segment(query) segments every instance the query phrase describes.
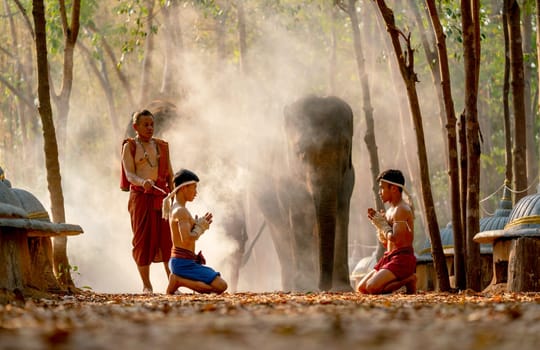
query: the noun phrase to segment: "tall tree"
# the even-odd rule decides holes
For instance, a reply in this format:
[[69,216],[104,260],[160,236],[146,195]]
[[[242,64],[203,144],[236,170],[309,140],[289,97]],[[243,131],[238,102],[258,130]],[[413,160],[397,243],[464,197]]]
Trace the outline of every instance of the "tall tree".
[[447,157],[447,164],[449,179],[449,193],[451,200],[452,224],[454,239],[454,271],[456,287],[461,290],[466,289],[465,248],[463,230],[463,222],[461,221],[459,179],[459,167],[457,135],[457,121],[452,94],[450,72],[446,42],[446,38],[438,14],[436,5],[434,0],[426,0],[426,4],[431,19],[432,27],[435,33],[437,48],[441,87],[444,105],[444,110],[446,117],[447,143],[448,147]]
[[[375,0],[386,24],[398,62],[401,74],[405,84],[410,107],[412,120],[415,128],[420,168],[422,194],[424,201],[424,210],[428,219],[428,229],[431,241],[434,264],[439,283],[439,289],[442,291],[448,291],[450,287],[448,271],[442,245],[440,234],[431,188],[431,183],[423,128],[422,117],[419,101],[416,89],[417,76],[414,70],[414,51],[411,46],[410,35],[406,35],[398,29],[395,23],[393,11],[387,6],[384,0]],[[401,46],[401,39],[406,43],[406,51],[404,52]]]
[[[131,109],[136,105],[135,100],[133,96],[132,89],[133,91],[132,85],[125,72],[120,69],[120,64],[118,64],[119,61],[116,56],[114,49],[107,39],[105,34],[94,25],[95,24],[91,22],[87,23],[85,29],[87,29],[93,34],[100,38],[99,43],[100,48],[104,50],[104,56],[108,57],[114,68],[115,73],[121,84],[126,94],[127,98],[127,102]],[[105,61],[105,58],[102,59]]]
[[249,65],[247,59],[247,42],[246,19],[244,5],[244,1],[240,0],[241,1],[235,1],[235,5],[237,9],[238,23],[238,37],[240,56],[240,65],[241,71],[245,74],[249,73]]
[[524,79],[524,64],[520,19],[520,8],[517,0],[504,0],[504,10],[507,14],[509,29],[508,28],[509,37],[511,76],[512,97],[514,117],[514,146],[513,155],[514,175],[515,203],[526,195],[527,183],[527,164],[526,157],[527,141],[525,135],[527,135],[526,128],[526,122],[525,101],[524,96],[525,92]]
[[[538,35],[538,31],[537,30],[536,41],[536,47],[537,53],[536,57],[537,61],[537,67],[540,67],[540,35]],[[536,0],[536,28],[540,28],[540,0]],[[536,110],[534,114],[537,117],[540,113],[540,87],[537,87],[537,98],[536,98],[538,105],[536,106]],[[540,85],[540,69],[537,69],[538,79]],[[537,147],[538,154],[540,154],[540,142]],[[538,175],[540,179],[540,174],[538,174]]]
[[162,96],[166,96],[168,98],[174,98],[178,97],[179,91],[179,67],[181,67],[183,62],[183,50],[182,31],[177,18],[173,13],[173,10],[178,10],[178,6],[175,6],[176,2],[169,2],[163,5],[162,10],[165,25],[164,28],[166,40],[165,43],[165,48],[163,53],[165,58],[164,67],[162,75],[162,82],[160,90]]
[[[536,108],[532,102],[532,84],[533,79],[532,59],[526,59],[523,66],[524,72],[524,101],[526,117],[526,151],[527,177],[529,186],[537,180],[539,175],[539,163],[535,140],[536,134],[536,128],[535,121],[537,117]],[[532,26],[533,22],[532,12],[534,7],[531,0],[525,0],[523,3],[522,29],[523,37],[523,55],[530,58],[534,57],[534,53],[532,45],[533,41],[532,36],[533,30]]]
[[143,105],[147,103],[151,97],[150,94],[151,89],[149,89],[150,85],[151,69],[153,68],[154,42],[154,6],[155,0],[146,0],[147,4],[147,8],[146,9],[148,13],[147,20],[147,28],[145,38],[145,47],[141,73],[140,94],[139,101],[139,105]]
[[[80,23],[80,0],[73,0],[71,3],[71,13],[69,19],[65,0],[59,0],[60,18],[62,25],[62,30],[64,41],[62,83],[59,95],[53,95],[58,115],[58,123],[60,127],[60,136],[61,144],[64,144],[66,138],[67,126],[73,82],[74,58],[74,51],[79,33]],[[67,237],[55,237],[53,240],[53,252],[54,270],[56,275],[62,284],[69,287],[73,287],[74,285],[69,272],[70,266],[67,254]],[[60,223],[65,222],[65,214],[63,198],[62,201],[55,202],[51,201],[52,206],[53,221]],[[55,191],[63,192],[60,185]]]
[[465,77],[465,108],[464,113],[467,150],[467,202],[466,227],[467,287],[479,291],[481,278],[479,245],[473,239],[475,234],[479,232],[479,221],[480,217],[479,206],[480,178],[480,132],[478,120],[478,111],[477,107],[480,53],[479,16],[479,4],[477,0],[462,0],[461,5]]
[[[441,88],[441,73],[439,67],[439,57],[435,48],[432,47],[432,43],[435,42],[432,32],[428,31],[425,27],[417,0],[409,0],[409,5],[412,10],[417,28],[418,29],[422,45],[430,70],[433,83],[435,85],[435,89],[439,110],[439,115],[441,135],[447,136],[447,131],[444,126],[446,125],[444,113],[445,109],[445,103],[443,94]],[[445,141],[444,151],[448,159],[448,149],[447,138],[443,137]]]
[[106,99],[109,112],[109,116],[116,140],[116,137],[121,137],[121,131],[118,119],[118,114],[115,106],[114,93],[109,77],[107,66],[101,55],[99,60],[95,59],[90,50],[83,42],[79,42],[78,45],[86,59],[87,67],[88,65],[98,80],[105,94],[105,99]]
[[510,87],[510,64],[509,33],[508,16],[507,12],[503,9],[502,14],[503,33],[504,41],[504,64],[503,87],[503,116],[504,122],[505,144],[505,182],[509,187],[513,182],[513,168],[512,145],[512,133],[510,111],[509,101]]
[[[33,0],[33,7],[32,12],[34,20],[35,32],[35,44],[37,65],[38,81],[38,95],[39,103],[38,110],[41,117],[43,131],[45,159],[46,164],[48,188],[51,199],[51,210],[54,222],[60,223],[65,222],[64,201],[61,182],[60,166],[58,148],[51,104],[47,51],[46,25],[44,4],[42,0]],[[60,280],[68,286],[73,285],[69,271],[69,266],[66,253],[65,262],[62,258],[57,260],[59,252],[55,246],[54,251],[53,267],[57,273],[57,276],[62,275]]]
[[[55,93],[54,85],[50,85],[52,94],[51,96],[56,107],[57,117],[58,139],[61,146],[64,145],[66,138],[67,124],[70,107],[70,103],[73,84],[74,52],[79,32],[80,24],[80,0],[73,0],[71,3],[71,12],[69,18],[65,0],[58,0],[59,10],[59,19],[61,22],[64,44],[63,53],[63,60],[61,86],[58,94]],[[57,219],[64,221],[63,214],[62,217]]]
[[[372,185],[372,190],[377,210],[382,210],[384,206],[378,194],[378,184],[375,180],[380,173],[380,169],[378,153],[375,132],[373,112],[373,108],[371,98],[369,80],[369,76],[365,67],[365,60],[363,50],[362,40],[356,6],[356,0],[347,0],[346,4],[340,2],[339,6],[346,11],[349,17],[351,24],[353,39],[353,44],[358,77],[361,85],[363,111],[366,124],[366,132],[364,136],[364,140],[369,154]],[[383,253],[383,245],[377,244],[376,254],[379,259]]]

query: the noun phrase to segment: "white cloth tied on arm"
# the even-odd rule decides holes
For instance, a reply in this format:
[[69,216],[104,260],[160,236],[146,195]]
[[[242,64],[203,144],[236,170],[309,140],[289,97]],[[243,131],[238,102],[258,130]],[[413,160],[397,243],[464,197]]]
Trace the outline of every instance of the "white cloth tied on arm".
[[208,229],[210,224],[206,219],[205,217],[200,217],[202,218],[196,218],[195,220],[195,224],[190,233],[191,236],[195,237],[199,237]]
[[380,212],[376,212],[371,219],[371,223],[377,228],[379,237],[380,236],[382,232],[384,235],[385,240],[386,238],[388,231],[392,231],[392,227],[388,222],[385,216]]

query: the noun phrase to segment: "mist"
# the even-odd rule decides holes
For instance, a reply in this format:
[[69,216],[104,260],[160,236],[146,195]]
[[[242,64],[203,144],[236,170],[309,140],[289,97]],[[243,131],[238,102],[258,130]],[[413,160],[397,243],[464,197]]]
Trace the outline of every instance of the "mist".
[[[246,219],[249,247],[264,220],[252,198],[257,189],[250,186],[264,186],[266,177],[269,187],[273,174],[285,171],[286,142],[283,132],[283,108],[306,94],[335,94],[349,103],[355,114],[353,159],[356,175],[356,182],[351,204],[349,235],[351,270],[359,257],[369,255],[375,244],[375,235],[365,216],[366,209],[374,205],[369,160],[363,140],[364,128],[359,84],[356,77],[353,52],[351,43],[340,43],[339,83],[333,92],[328,86],[329,59],[323,44],[307,33],[286,31],[279,18],[268,18],[259,26],[260,35],[249,47],[250,74],[243,75],[235,64],[215,61],[208,53],[186,43],[186,51],[177,54],[183,57],[183,65],[178,67],[187,96],[175,101],[180,116],[160,137],[169,142],[171,162],[175,172],[182,168],[190,169],[199,175],[198,196],[187,206],[193,215],[213,212],[214,221],[209,230],[197,242],[196,250],[202,250],[209,266],[220,272],[226,281],[230,281],[231,272],[230,257],[237,244],[226,232],[222,222],[237,208],[231,200],[240,198]],[[129,194],[120,190],[120,156],[122,135],[115,135],[107,118],[102,96],[87,86],[85,79],[75,80],[68,128],[69,134],[61,168],[67,222],[80,225],[85,233],[68,239],[68,255],[72,266],[77,268],[71,275],[78,287],[106,293],[141,293],[142,285],[131,251],[132,234],[127,204]],[[387,72],[388,64],[377,63],[377,56],[368,59],[377,127],[382,136],[378,140],[381,170],[392,167],[404,169],[408,182],[409,176],[402,152],[415,152],[415,145],[409,150],[399,148],[398,153],[388,136],[398,139],[397,121],[398,103]],[[281,290],[281,280],[279,262],[267,227],[257,242],[248,262],[240,271],[237,291],[259,292]],[[35,194],[46,207],[50,208],[49,198],[43,173],[39,175],[41,186],[31,188],[9,176],[9,168],[5,170],[14,187],[24,188]],[[164,293],[168,283],[162,262],[150,265],[154,292]],[[130,115],[126,112],[121,128],[128,124]],[[370,46],[366,51],[379,52],[383,48]],[[126,110],[135,111],[143,106],[126,106]]]

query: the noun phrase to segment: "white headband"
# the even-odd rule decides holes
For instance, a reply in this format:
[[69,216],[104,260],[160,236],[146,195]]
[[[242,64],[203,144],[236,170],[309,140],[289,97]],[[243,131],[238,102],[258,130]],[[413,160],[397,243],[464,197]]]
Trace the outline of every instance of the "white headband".
[[381,178],[380,181],[383,181],[392,185],[394,185],[400,187],[407,196],[408,198],[408,204],[414,212],[414,206],[411,195],[410,194],[407,190],[403,184],[401,184],[391,181]]
[[170,219],[169,218],[172,201],[175,195],[180,188],[198,182],[194,180],[190,180],[181,184],[176,187],[163,199],[162,206],[162,218],[166,220]]
[[404,185],[391,181],[387,180],[383,178],[381,178],[380,181],[383,181],[388,183],[399,187],[405,190]]

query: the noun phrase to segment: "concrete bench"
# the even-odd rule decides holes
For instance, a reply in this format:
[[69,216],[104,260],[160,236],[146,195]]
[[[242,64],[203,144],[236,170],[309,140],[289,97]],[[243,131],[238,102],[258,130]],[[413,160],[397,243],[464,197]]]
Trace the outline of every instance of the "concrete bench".
[[523,198],[516,204],[509,217],[508,224],[501,230],[484,231],[475,235],[474,241],[478,243],[493,243],[493,278],[488,288],[492,288],[497,285],[506,284],[506,290],[510,292],[519,292],[540,291],[540,194],[533,194]]
[[46,292],[60,291],[61,288],[53,272],[52,265],[52,250],[51,237],[68,236],[77,235],[83,233],[82,227],[76,225],[51,223],[47,213],[39,201],[29,192],[19,189],[11,189],[0,181],[0,289],[12,292],[17,290],[24,293],[30,290]]
[[475,235],[474,240],[479,243],[487,243],[492,242],[493,246],[493,278],[488,288],[500,284],[506,283],[506,289],[510,292],[540,291],[540,229],[530,232],[515,232],[503,230],[482,232]]

